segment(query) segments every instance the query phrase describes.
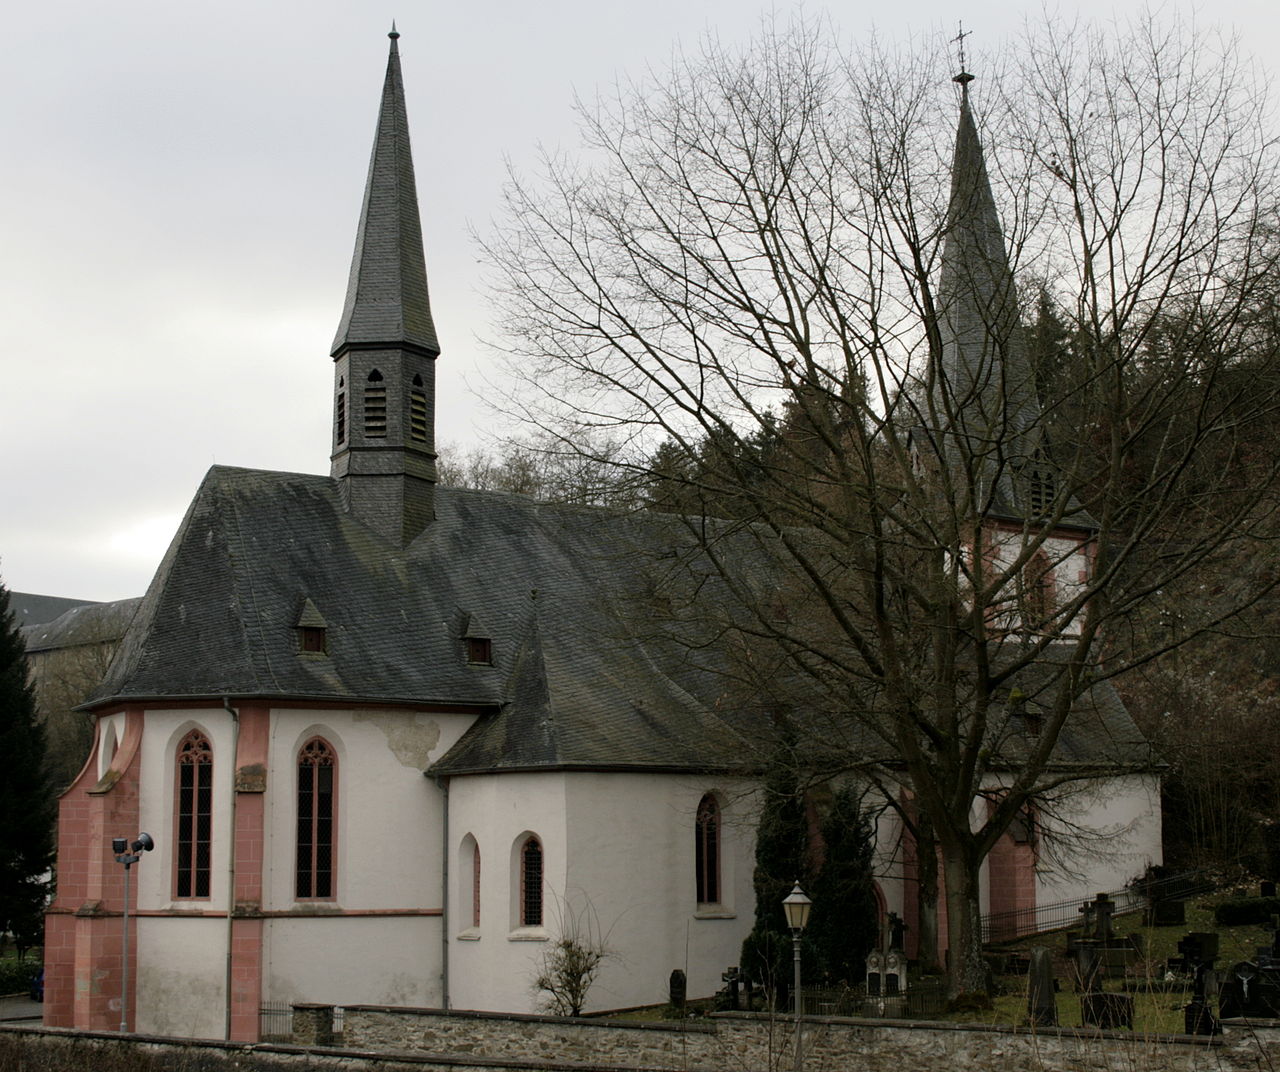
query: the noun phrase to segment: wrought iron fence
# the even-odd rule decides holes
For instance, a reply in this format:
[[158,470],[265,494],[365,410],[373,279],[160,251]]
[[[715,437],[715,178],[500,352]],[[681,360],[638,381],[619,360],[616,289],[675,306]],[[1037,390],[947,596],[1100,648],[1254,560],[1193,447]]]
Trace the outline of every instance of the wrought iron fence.
[[[268,1001],[261,1004],[259,1008],[259,1038],[265,1042],[288,1042],[292,1040],[293,1028],[293,1001]],[[335,1040],[341,1038],[344,1025],[344,1007],[335,1005],[333,1012],[333,1032]]]
[[[1083,900],[1075,899],[1016,911],[987,914],[982,917],[983,941],[987,943],[999,943],[1050,931],[1069,928],[1080,921]],[[1216,887],[1209,873],[1201,871],[1190,871],[1134,885],[1106,893],[1114,905],[1113,918],[1143,910],[1151,903],[1163,899],[1180,899],[1208,892]]]
[[864,986],[833,989],[803,988],[802,993],[802,1013],[806,1015],[917,1019],[926,1019],[944,1012],[946,1004],[945,980],[930,978],[911,982],[904,992],[868,997]]
[[261,1004],[259,1010],[259,1037],[262,1042],[290,1042],[292,1037],[292,1003],[287,1001],[270,1001]]

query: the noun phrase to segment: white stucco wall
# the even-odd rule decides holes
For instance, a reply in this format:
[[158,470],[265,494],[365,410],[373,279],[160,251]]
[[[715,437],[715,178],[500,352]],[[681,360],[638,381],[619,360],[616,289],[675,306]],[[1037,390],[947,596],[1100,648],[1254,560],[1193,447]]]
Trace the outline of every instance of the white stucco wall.
[[[475,717],[469,714],[426,714],[400,710],[372,711],[284,709],[271,712],[268,745],[269,775],[264,795],[263,954],[263,1000],[435,1004],[441,1001],[441,925],[443,812],[439,787],[421,773],[459,738]],[[138,1027],[162,1033],[223,1037],[225,1018],[225,983],[235,729],[231,715],[218,708],[149,710],[140,747],[139,828],[153,834],[157,848],[132,869],[136,907],[141,913],[178,912],[182,915],[139,919]],[[330,742],[338,754],[335,898],[298,902],[294,897],[294,848],[296,833],[296,755],[304,742],[317,734]],[[175,746],[193,728],[199,728],[212,743],[214,773],[210,897],[174,899]],[[139,830],[120,830],[119,836],[133,837]]]
[[[546,945],[567,927],[592,930],[614,954],[607,959],[589,997],[588,1009],[612,1008],[665,1001],[669,974],[675,967],[687,970],[691,996],[706,996],[720,987],[720,971],[737,962],[741,941],[751,926],[754,903],[751,884],[757,803],[740,782],[666,774],[549,772],[459,777],[451,781],[451,839],[455,872],[465,838],[473,835],[481,853],[481,928],[470,928],[469,875],[457,874],[450,919],[450,995],[453,1008],[536,1011],[540,1000],[530,987]],[[694,822],[699,799],[714,791],[722,809],[722,904],[699,912],[695,901]],[[528,830],[540,836],[545,852],[546,914],[540,931],[512,927],[511,903],[519,878],[511,849]]]
[[441,999],[439,967],[441,959],[440,918],[427,917],[365,917],[274,918],[266,921],[263,946],[263,1000],[344,1004],[386,1004],[413,1007],[440,1007]]
[[141,917],[137,922],[136,1030],[140,1033],[218,1039],[225,1038],[226,918]]
[[[1159,777],[1152,775],[1128,775],[1086,782],[1060,789],[1054,803],[1037,814],[1041,830],[1036,875],[1036,902],[1038,906],[1091,898],[1098,892],[1121,890],[1150,865],[1162,863]],[[876,877],[885,896],[888,909],[902,914],[904,905],[902,826],[897,814],[887,809],[880,817],[877,828]],[[981,874],[981,912],[990,911],[986,866]],[[972,818],[975,828],[982,819],[982,804],[975,804]],[[985,787],[996,792],[1001,784],[992,778]]]
[[[1048,608],[1057,611],[1080,594],[1087,582],[1091,566],[1087,544],[1081,534],[1056,533],[1045,538],[1038,548],[1047,562],[1049,576],[1042,578],[1051,584],[1053,596]],[[992,526],[988,534],[988,549],[994,568],[1001,570],[1010,568],[1026,548],[1029,533],[1019,527]],[[1002,628],[1017,629],[1021,624],[1022,614],[1018,604],[1020,598],[1019,585],[1012,583],[1002,597],[1008,601],[1008,609],[998,616],[997,622]],[[1078,613],[1074,618],[1059,617],[1053,622],[1052,631],[1064,636],[1076,636],[1080,630],[1080,619]],[[1030,564],[1025,579],[1032,584],[1040,583],[1043,575],[1033,560]]]
[[1123,889],[1129,881],[1143,873],[1149,865],[1162,863],[1160,796],[1159,778],[1154,775],[1129,775],[1081,785],[1055,805],[1060,818],[1044,818],[1044,838],[1037,868],[1037,905],[1089,899],[1097,893]]
[[[132,868],[137,894],[135,904],[140,911],[173,909],[225,913],[228,899],[229,839],[234,732],[231,717],[219,708],[148,710],[140,745],[139,828],[151,834],[157,847]],[[175,756],[178,743],[193,729],[199,729],[210,741],[213,757],[213,802],[210,887],[209,898],[174,899],[174,846],[176,825]],[[121,830],[119,836],[135,837],[139,830]]]

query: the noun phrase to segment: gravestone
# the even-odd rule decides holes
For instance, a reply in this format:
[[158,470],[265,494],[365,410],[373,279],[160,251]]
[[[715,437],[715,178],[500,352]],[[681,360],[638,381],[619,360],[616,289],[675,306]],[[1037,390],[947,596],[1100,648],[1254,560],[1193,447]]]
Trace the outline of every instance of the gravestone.
[[1177,899],[1163,899],[1153,901],[1144,913],[1144,923],[1149,926],[1161,927],[1166,926],[1184,926],[1186,921],[1185,902]]
[[894,950],[905,951],[905,932],[907,928],[905,922],[894,912],[889,912],[888,917],[890,936],[889,947]]
[[1133,1028],[1134,1002],[1132,995],[1097,991],[1083,995],[1081,999],[1082,1019],[1085,1026],[1096,1026],[1102,1028]]
[[1028,995],[1027,1012],[1029,1022],[1035,1026],[1057,1026],[1055,983],[1051,954],[1048,948],[1036,946],[1031,950],[1030,963],[1028,975]]
[[1280,973],[1262,968],[1251,962],[1241,962],[1226,971],[1219,990],[1219,1013],[1222,1018],[1246,1017],[1253,1019],[1273,1019],[1280,1016]]
[[1178,943],[1178,951],[1182,954],[1184,969],[1195,971],[1192,999],[1184,1009],[1184,1029],[1187,1034],[1214,1035],[1221,1033],[1221,1026],[1213,1015],[1210,1005],[1210,990],[1213,985],[1213,964],[1218,954],[1218,934],[1211,932],[1189,932]]
[[741,981],[741,975],[739,967],[731,966],[721,975],[722,981],[726,984],[722,992],[727,1009],[736,1010],[740,1009],[739,998],[739,988]]
[[680,969],[674,969],[669,976],[669,1000],[672,1008],[679,1012],[684,1011],[687,995],[687,981],[685,972]]
[[900,1016],[905,1007],[905,995],[907,988],[907,964],[904,951],[891,945],[895,929],[893,923],[896,917],[891,914],[881,929],[880,947],[869,954],[866,961],[865,1002],[865,1015]]
[[879,997],[883,989],[883,979],[885,966],[884,957],[880,950],[875,949],[868,954],[866,962],[865,991],[868,997]]

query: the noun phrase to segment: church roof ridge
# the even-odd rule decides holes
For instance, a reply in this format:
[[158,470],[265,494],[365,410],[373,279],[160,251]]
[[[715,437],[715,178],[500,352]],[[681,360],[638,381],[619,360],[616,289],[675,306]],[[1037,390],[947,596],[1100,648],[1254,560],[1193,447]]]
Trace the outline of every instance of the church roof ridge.
[[440,350],[430,309],[421,229],[398,45],[399,34],[393,21],[383,92],[343,311],[331,352],[336,358],[344,349],[385,345],[414,347],[437,356]]

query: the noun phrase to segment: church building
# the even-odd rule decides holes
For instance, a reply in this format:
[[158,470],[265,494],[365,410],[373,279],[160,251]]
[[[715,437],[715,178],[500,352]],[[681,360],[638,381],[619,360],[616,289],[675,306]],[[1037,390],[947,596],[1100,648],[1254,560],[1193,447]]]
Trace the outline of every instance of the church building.
[[[91,757],[60,803],[57,894],[47,916],[45,1023],[69,1027],[255,1041],[264,1003],[314,1002],[534,1012],[533,979],[548,948],[564,934],[599,942],[612,950],[588,999],[593,1011],[663,1002],[672,970],[685,970],[691,998],[713,994],[751,927],[758,768],[719,680],[642,618],[656,555],[676,537],[674,519],[660,514],[618,514],[436,484],[434,369],[441,352],[431,315],[397,39],[394,30],[350,277],[333,349],[331,472],[327,477],[214,466],[201,484],[89,707],[98,723]],[[1013,831],[990,857],[989,910],[1002,912],[1118,887],[1160,856],[1156,774],[1125,774],[1080,803],[1079,822],[1125,831],[1109,856],[1080,864],[1083,875],[1056,873]],[[911,850],[888,812],[879,823],[882,911],[912,912]],[[111,843],[147,831],[156,845],[129,868],[128,963],[124,964],[125,874]],[[1095,711],[1110,735],[1141,740],[1117,698]],[[1060,534],[1085,544],[1088,527]]]

